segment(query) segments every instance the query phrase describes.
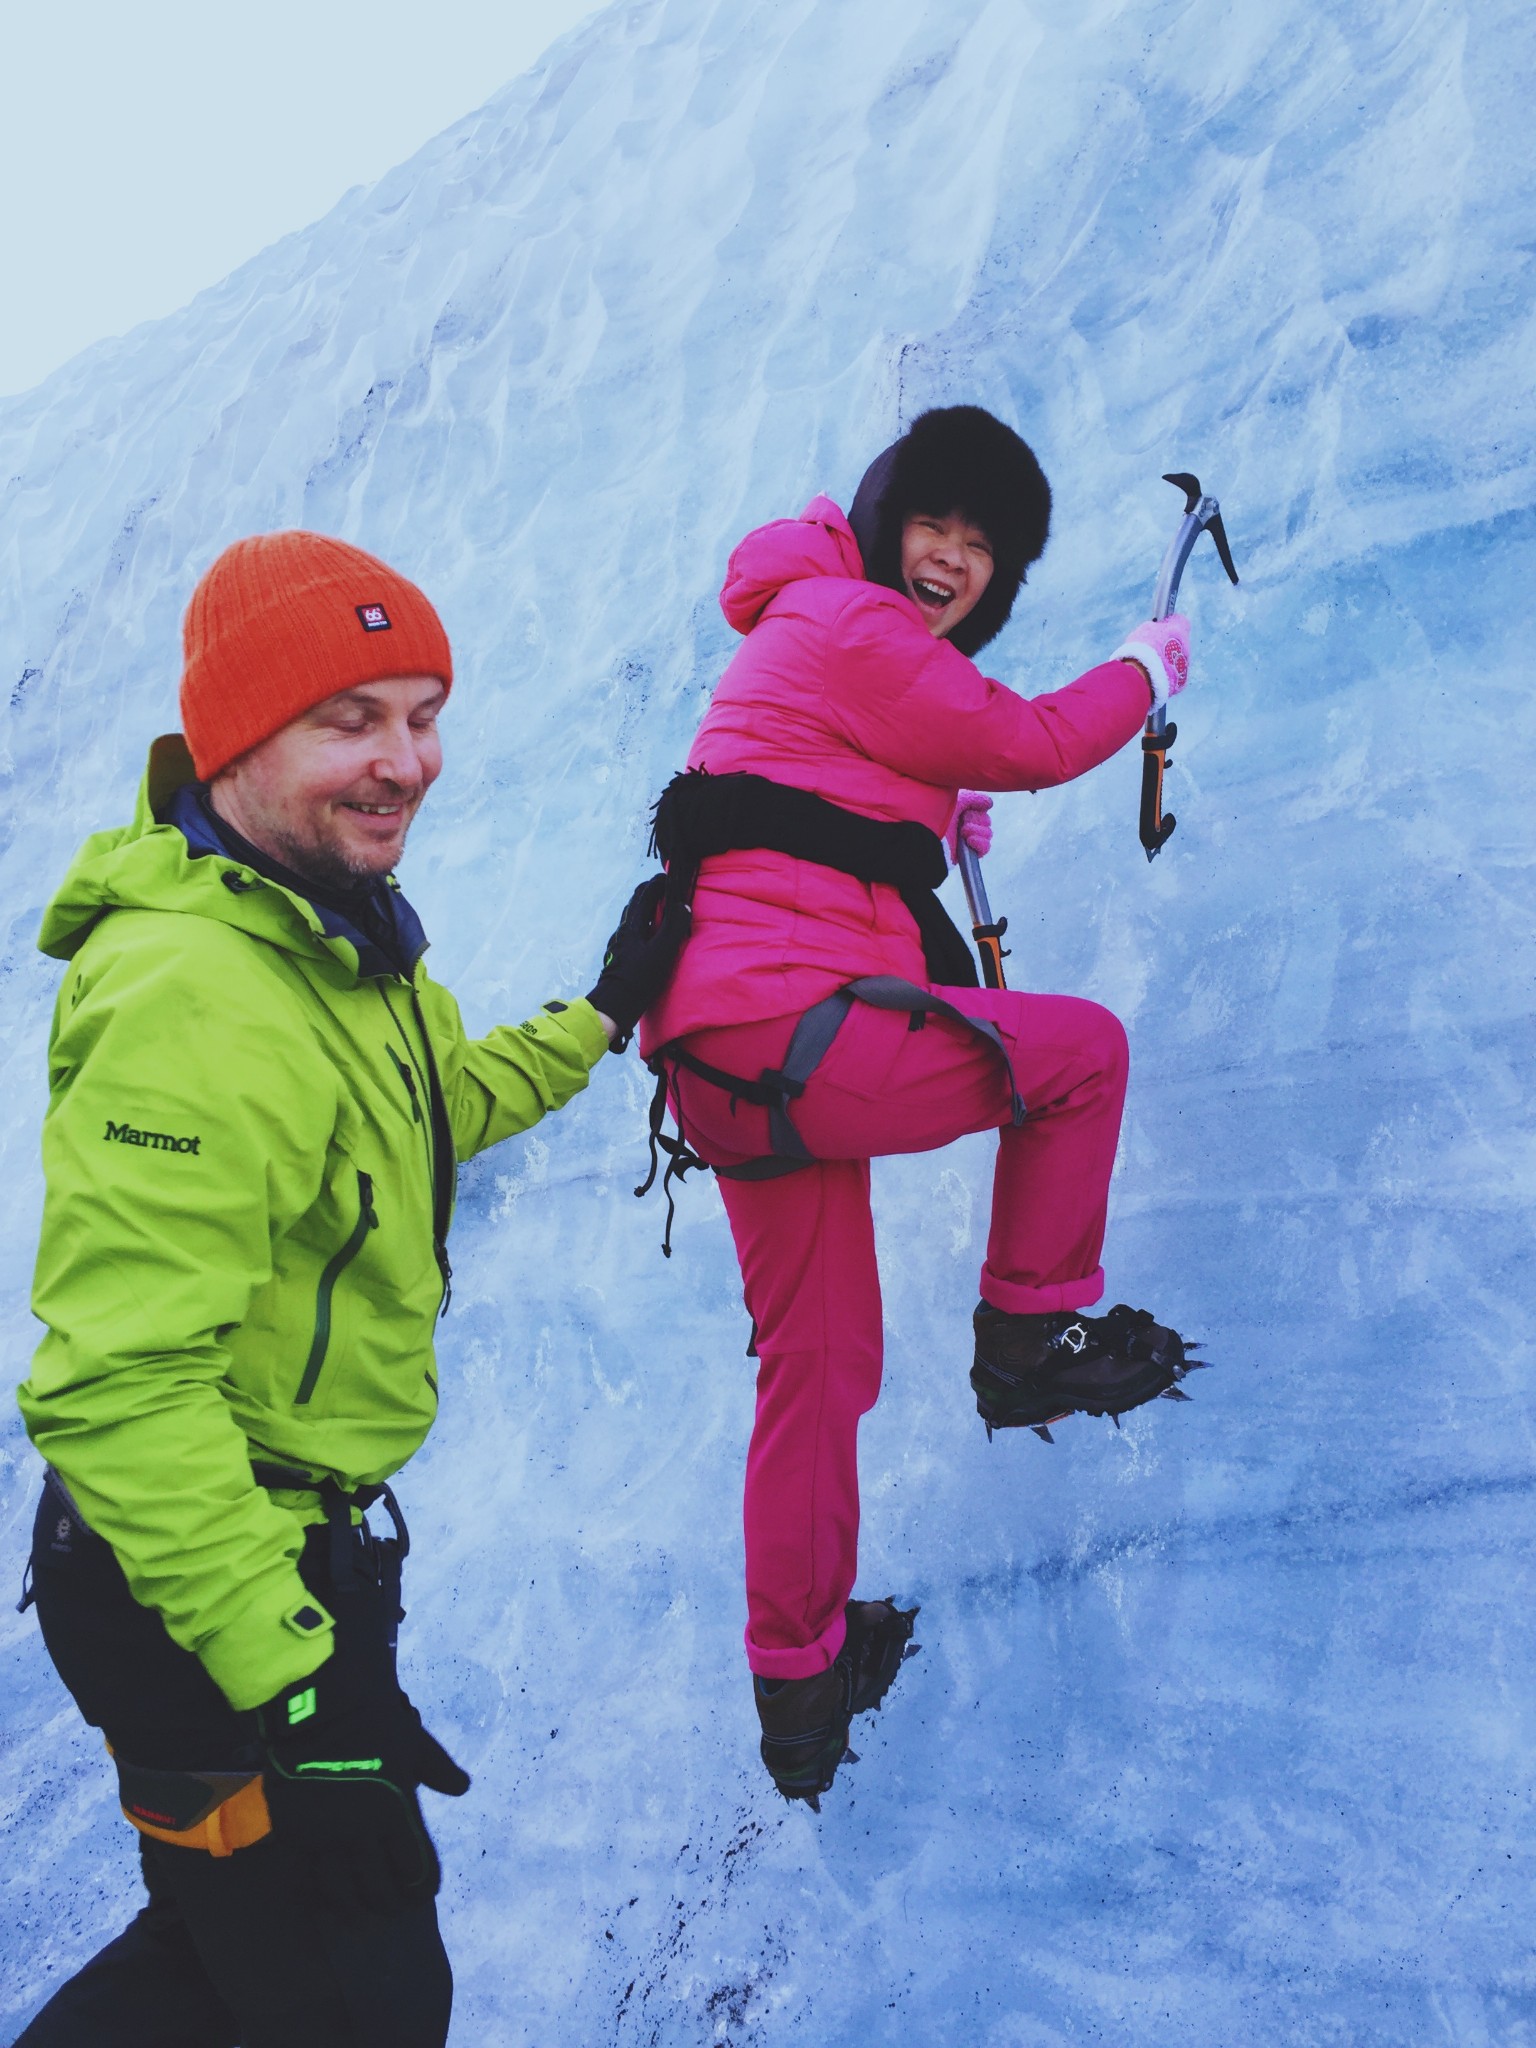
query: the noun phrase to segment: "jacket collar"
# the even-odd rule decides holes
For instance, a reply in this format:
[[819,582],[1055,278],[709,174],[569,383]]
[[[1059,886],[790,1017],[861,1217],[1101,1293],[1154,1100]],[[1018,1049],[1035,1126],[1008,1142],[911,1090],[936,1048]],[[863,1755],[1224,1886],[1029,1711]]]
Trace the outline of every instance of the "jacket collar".
[[213,809],[205,783],[189,782],[175,788],[161,806],[160,818],[180,830],[194,859],[214,854],[229,858],[310,906],[326,939],[346,941],[356,953],[358,978],[411,976],[427,945],[424,928],[392,876],[345,892],[324,887],[290,869],[248,841]]

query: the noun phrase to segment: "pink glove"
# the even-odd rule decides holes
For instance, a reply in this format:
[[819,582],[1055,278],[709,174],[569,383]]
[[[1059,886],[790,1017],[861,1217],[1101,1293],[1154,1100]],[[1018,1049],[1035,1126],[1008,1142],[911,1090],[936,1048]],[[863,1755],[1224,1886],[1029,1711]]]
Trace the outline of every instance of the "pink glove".
[[958,861],[957,838],[961,838],[967,846],[979,856],[985,856],[992,844],[993,830],[987,814],[993,806],[993,798],[985,793],[963,790],[958,795],[955,809],[944,836],[952,866]]
[[1173,613],[1161,622],[1147,622],[1136,627],[1109,659],[1132,659],[1145,670],[1152,688],[1154,706],[1162,706],[1184,689],[1188,680],[1190,653],[1190,627],[1188,617]]

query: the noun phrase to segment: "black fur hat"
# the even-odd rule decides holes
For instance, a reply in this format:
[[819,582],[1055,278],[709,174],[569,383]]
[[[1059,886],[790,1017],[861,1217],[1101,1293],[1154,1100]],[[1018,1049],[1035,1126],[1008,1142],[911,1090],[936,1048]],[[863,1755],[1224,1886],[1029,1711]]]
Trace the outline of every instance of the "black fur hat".
[[1050,528],[1050,489],[1032,449],[1013,430],[980,407],[965,405],[926,411],[868,468],[848,515],[870,580],[903,592],[901,541],[905,519],[917,512],[941,517],[958,512],[986,533],[995,553],[992,579],[977,606],[947,637],[962,652],[972,656],[996,636],[1007,620],[1029,565],[1042,554]]

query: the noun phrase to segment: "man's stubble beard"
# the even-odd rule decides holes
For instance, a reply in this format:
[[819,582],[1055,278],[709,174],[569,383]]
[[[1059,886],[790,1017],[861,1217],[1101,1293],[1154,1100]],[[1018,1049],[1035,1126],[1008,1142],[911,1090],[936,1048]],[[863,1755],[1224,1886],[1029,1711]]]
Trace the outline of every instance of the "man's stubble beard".
[[348,893],[381,879],[391,871],[403,854],[406,835],[409,829],[408,822],[397,849],[385,867],[377,867],[366,861],[349,858],[343,849],[328,843],[312,844],[299,841],[279,829],[273,829],[271,834],[277,859],[296,873],[324,887]]
[[293,831],[281,804],[267,804],[260,789],[247,791],[241,800],[223,794],[216,780],[210,791],[213,810],[290,871],[322,887],[349,893],[386,877],[403,856],[406,839],[424,793],[419,791],[414,800],[399,796],[404,818],[396,848],[382,867],[348,855],[342,842],[301,838]]

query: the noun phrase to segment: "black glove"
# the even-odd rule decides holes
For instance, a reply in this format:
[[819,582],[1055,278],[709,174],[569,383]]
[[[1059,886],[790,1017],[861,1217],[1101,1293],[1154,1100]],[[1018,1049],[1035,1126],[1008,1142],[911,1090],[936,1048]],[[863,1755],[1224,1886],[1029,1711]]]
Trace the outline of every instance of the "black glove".
[[586,997],[593,1006],[613,1020],[617,1028],[612,1050],[623,1052],[641,1015],[657,1001],[669,981],[691,927],[690,906],[667,898],[667,876],[659,873],[635,889],[608,943],[599,978]]
[[471,1780],[429,1733],[383,1657],[362,1660],[338,1651],[316,1673],[289,1686],[258,1710],[258,1725],[265,1756],[264,1786],[275,1839],[302,1861],[314,1883],[344,1915],[397,1913],[436,1895],[441,1879],[439,1862],[422,1817],[416,1788],[422,1785],[455,1798],[467,1791]]

